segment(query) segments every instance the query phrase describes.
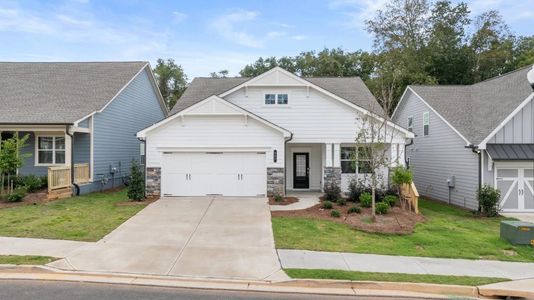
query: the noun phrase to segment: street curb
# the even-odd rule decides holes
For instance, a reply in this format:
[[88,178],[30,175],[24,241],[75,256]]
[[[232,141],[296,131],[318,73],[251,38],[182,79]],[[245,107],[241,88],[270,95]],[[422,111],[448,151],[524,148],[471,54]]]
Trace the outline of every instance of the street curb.
[[457,296],[475,298],[480,296],[476,287],[432,284],[359,281],[325,280],[304,280],[300,279],[278,282],[211,279],[204,279],[164,276],[87,273],[65,271],[55,272],[48,268],[39,266],[18,266],[0,268],[0,280],[37,280],[115,284],[202,289],[227,290],[237,291],[312,294],[339,295],[417,297],[439,299],[446,299],[452,296]]

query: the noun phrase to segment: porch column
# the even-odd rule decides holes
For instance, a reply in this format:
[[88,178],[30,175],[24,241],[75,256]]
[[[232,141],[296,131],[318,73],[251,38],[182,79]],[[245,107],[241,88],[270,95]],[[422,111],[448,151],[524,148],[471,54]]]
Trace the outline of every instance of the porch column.
[[325,167],[331,167],[333,166],[332,153],[332,144],[330,143],[326,143],[325,146]]
[[323,169],[323,173],[324,179],[323,177],[324,187],[329,186],[334,184],[341,187],[341,177],[340,154],[340,143],[331,144],[333,143],[325,143],[325,165]]
[[72,166],[72,162],[71,155],[72,151],[71,144],[72,146],[71,139],[72,139],[69,135],[65,133],[65,165],[68,166]]

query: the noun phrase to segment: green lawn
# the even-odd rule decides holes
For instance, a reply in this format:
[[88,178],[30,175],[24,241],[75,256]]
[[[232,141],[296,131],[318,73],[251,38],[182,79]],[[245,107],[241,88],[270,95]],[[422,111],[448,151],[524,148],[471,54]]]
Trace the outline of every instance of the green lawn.
[[407,235],[391,235],[366,233],[352,229],[345,224],[324,220],[314,220],[305,218],[289,217],[275,217],[272,221],[276,247],[282,249],[302,249],[324,251],[333,251],[395,255],[453,258],[484,259],[516,261],[534,261],[534,248],[530,246],[513,246],[499,238],[499,223],[502,218],[478,218],[472,217],[470,212],[432,201],[420,200],[419,206],[423,215],[427,218],[426,222],[417,225],[413,234]]
[[43,256],[26,256],[4,255],[0,255],[0,264],[5,264],[24,265],[22,264],[29,265],[43,265],[51,262],[57,259],[55,258]]
[[45,204],[31,205],[0,209],[0,236],[24,237],[86,241],[97,241],[145,207],[145,205],[115,206],[117,202],[127,201],[126,190],[113,192],[93,193],[77,197],[54,201]]
[[509,279],[503,278],[479,277],[461,276],[432,275],[416,274],[386,273],[362,272],[351,271],[331,270],[299,269],[283,269],[291,278],[312,279],[333,279],[340,280],[363,281],[376,281],[399,282],[408,282],[425,283],[444,284],[459,285],[476,286],[494,283],[498,282],[509,281]]

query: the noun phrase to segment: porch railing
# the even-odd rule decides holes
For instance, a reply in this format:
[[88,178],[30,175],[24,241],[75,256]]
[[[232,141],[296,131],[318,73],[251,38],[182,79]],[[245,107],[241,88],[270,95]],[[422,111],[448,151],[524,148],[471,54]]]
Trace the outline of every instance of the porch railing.
[[[71,180],[71,170],[70,166],[60,166],[56,167],[48,167],[48,191],[50,191],[69,187],[72,185]],[[75,183],[79,184],[89,182],[90,175],[89,172],[89,164],[86,163],[82,164],[74,164],[74,175]]]
[[401,196],[407,205],[408,210],[413,211],[418,214],[419,212],[418,208],[418,204],[419,194],[416,187],[414,183],[409,184],[403,184],[401,188]]

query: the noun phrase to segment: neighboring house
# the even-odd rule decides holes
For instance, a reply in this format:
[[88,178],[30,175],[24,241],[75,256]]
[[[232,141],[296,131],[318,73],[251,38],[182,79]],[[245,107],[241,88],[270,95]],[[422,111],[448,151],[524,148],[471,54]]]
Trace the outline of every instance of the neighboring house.
[[406,155],[409,160],[409,166],[413,169],[415,182],[421,195],[445,201],[473,209],[477,209],[478,203],[476,196],[477,189],[483,184],[499,188],[502,195],[500,205],[503,211],[534,212],[534,106],[533,102],[534,92],[526,78],[530,68],[523,68],[510,73],[472,85],[460,86],[408,86],[393,115],[394,121],[415,133],[416,137],[406,151]]
[[[138,137],[146,141],[147,190],[149,194],[159,194],[177,196],[194,196],[216,194],[239,196],[249,196],[283,194],[288,190],[322,190],[325,183],[335,181],[346,192],[351,179],[368,177],[364,157],[358,157],[358,146],[355,142],[363,114],[383,114],[382,109],[360,78],[302,78],[280,68],[275,68],[253,78],[195,78],[172,110],[170,117],[138,133]],[[413,136],[410,132],[390,122],[388,126],[392,134],[390,159],[393,163],[404,162],[403,150],[406,138]],[[382,170],[386,179],[388,170]]]
[[132,159],[140,160],[140,141],[135,137],[136,132],[166,117],[167,111],[154,79],[150,66],[147,62],[70,62],[48,63],[5,62],[0,64],[0,131],[2,140],[9,138],[16,134],[29,136],[27,146],[20,151],[29,155],[24,164],[18,171],[19,176],[31,174],[42,176],[48,175],[49,168],[68,171],[55,174],[54,181],[56,185],[67,184],[70,165],[75,164],[75,176],[82,193],[88,192],[122,184],[124,176],[129,174]]

